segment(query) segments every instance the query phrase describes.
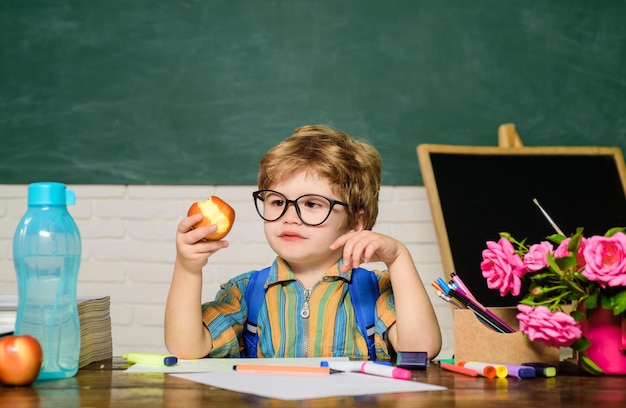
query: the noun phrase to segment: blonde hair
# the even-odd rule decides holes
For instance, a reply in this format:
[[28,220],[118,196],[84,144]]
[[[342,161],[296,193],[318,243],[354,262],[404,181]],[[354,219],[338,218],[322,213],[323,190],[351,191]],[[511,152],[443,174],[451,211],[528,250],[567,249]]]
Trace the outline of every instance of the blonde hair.
[[262,158],[259,166],[258,185],[259,189],[267,189],[294,173],[304,170],[328,180],[333,192],[338,195],[337,199],[346,203],[346,220],[342,227],[347,230],[355,226],[360,218],[363,222],[365,229],[372,230],[378,214],[378,204],[382,166],[382,159],[375,147],[368,143],[356,140],[346,133],[324,125],[308,125],[296,129],[292,135],[268,151]]

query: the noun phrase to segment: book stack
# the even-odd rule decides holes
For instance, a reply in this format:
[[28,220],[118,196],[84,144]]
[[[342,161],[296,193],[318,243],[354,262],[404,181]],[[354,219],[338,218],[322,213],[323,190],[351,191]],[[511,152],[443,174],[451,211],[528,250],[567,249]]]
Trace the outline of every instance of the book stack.
[[[102,360],[112,358],[112,343],[110,309],[110,296],[99,297],[95,296],[82,296],[77,298],[81,338],[81,348],[79,358],[79,368],[83,367],[93,362]],[[11,333],[15,325],[15,321],[17,312],[17,296],[13,295],[0,295],[0,336]]]
[[81,339],[81,348],[79,360],[79,368],[83,367],[93,362],[102,360],[112,358],[112,340],[110,310],[110,296],[102,297],[78,298],[78,310],[80,323]]

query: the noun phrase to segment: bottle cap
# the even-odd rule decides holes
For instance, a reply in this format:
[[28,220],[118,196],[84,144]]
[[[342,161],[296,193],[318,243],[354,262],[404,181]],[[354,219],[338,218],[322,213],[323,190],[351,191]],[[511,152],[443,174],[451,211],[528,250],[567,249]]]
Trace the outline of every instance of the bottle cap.
[[75,205],[75,195],[73,191],[67,188],[65,184],[54,182],[38,182],[29,184],[28,189],[28,205]]

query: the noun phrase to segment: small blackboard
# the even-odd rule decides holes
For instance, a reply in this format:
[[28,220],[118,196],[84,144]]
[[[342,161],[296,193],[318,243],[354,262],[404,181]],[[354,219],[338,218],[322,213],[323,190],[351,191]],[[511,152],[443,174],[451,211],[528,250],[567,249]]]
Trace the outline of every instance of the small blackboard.
[[606,233],[611,227],[626,226],[626,168],[621,148],[601,147],[480,147],[422,144],[416,149],[432,212],[446,280],[453,271],[460,276],[474,295],[486,306],[515,306],[523,295],[500,297],[499,291],[488,288],[480,270],[481,255],[487,241],[498,241],[500,232],[509,231],[518,241],[526,237],[528,243],[537,243],[556,232],[532,199],[537,200],[565,235],[572,235],[578,227],[584,227],[586,236]]

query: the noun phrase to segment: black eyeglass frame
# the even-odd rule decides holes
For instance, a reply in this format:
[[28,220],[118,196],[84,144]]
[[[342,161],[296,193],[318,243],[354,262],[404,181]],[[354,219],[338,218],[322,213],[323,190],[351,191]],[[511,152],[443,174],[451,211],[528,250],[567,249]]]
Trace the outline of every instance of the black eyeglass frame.
[[[253,198],[257,212],[262,219],[268,222],[274,222],[279,220],[288,211],[289,204],[293,204],[299,219],[304,224],[308,226],[318,226],[324,223],[330,216],[335,205],[341,205],[348,208],[348,204],[319,194],[305,194],[293,200],[289,200],[285,195],[277,191],[267,189],[265,190],[259,190],[252,193]],[[319,197],[328,201],[330,205],[328,213],[321,222],[313,224],[307,222],[303,220],[300,209],[297,203],[297,201],[304,197],[308,197],[310,196]],[[285,201],[285,205],[279,216],[274,219],[266,219],[257,204],[257,199],[264,202],[265,200],[261,193],[273,193],[283,197]]]

